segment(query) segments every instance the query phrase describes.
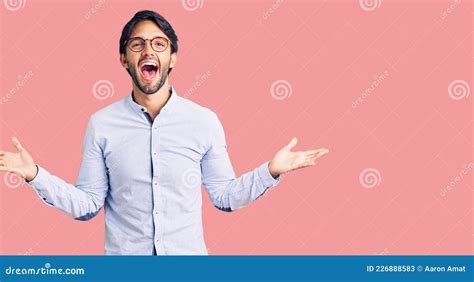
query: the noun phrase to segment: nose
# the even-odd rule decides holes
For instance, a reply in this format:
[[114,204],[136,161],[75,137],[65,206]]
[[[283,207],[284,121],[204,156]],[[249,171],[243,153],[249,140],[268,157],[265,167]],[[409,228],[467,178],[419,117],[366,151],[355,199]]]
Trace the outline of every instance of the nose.
[[154,51],[151,46],[151,41],[146,39],[145,44],[143,51],[142,51],[144,55],[150,54],[154,54]]

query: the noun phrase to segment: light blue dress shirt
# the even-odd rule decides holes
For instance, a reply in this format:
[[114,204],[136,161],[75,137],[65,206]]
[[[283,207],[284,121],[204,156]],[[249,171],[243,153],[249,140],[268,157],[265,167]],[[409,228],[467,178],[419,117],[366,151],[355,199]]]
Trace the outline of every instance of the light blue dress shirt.
[[222,211],[233,211],[245,206],[265,193],[280,181],[280,177],[274,179],[269,172],[268,161],[255,169],[236,178],[227,152],[224,130],[216,114],[210,110],[180,96],[170,87],[171,96],[156,118],[152,120],[146,109],[135,102],[132,94],[94,113],[89,120],[83,144],[83,157],[77,182],[75,186],[51,174],[44,168],[40,166],[36,177],[29,183],[45,203],[59,209],[77,220],[90,220],[104,207],[105,219],[105,254],[140,255],[162,254],[187,255],[196,254],[207,255],[203,233],[201,184],[203,184],[213,204]]

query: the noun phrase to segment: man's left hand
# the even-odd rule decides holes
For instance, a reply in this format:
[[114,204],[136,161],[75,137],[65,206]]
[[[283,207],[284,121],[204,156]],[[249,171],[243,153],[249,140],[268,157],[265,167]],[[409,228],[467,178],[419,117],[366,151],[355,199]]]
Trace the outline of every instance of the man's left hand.
[[329,152],[329,150],[323,148],[315,150],[303,151],[296,151],[294,152],[290,150],[297,144],[297,139],[295,136],[288,144],[278,151],[275,155],[271,160],[269,164],[269,170],[272,176],[275,178],[280,175],[295,170],[306,167],[313,166],[316,164],[316,160]]

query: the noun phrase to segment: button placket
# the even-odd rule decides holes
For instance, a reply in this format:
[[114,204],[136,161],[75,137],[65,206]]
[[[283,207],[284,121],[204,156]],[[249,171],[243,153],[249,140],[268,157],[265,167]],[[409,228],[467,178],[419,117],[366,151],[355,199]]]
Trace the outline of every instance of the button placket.
[[158,160],[158,156],[160,144],[160,139],[158,133],[159,124],[158,124],[160,120],[156,119],[151,125],[151,136],[152,140],[151,147],[151,155],[153,170],[152,180],[153,202],[154,207],[152,216],[155,228],[154,236],[154,240],[156,248],[159,249],[160,247],[158,246],[163,229],[161,225],[161,221],[159,220],[161,213],[159,212],[160,208],[160,204],[161,192],[159,188],[159,180],[158,178],[159,174],[159,170],[158,166],[159,164]]

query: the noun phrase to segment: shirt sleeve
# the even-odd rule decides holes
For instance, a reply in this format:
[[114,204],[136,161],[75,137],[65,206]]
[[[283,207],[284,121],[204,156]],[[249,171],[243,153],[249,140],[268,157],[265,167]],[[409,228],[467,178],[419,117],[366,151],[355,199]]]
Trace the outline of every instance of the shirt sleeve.
[[233,211],[242,208],[257,199],[279,183],[281,177],[273,178],[269,171],[268,165],[269,161],[262,164],[258,167],[236,178],[228,154],[224,130],[217,116],[213,113],[212,127],[210,147],[204,156],[201,162],[201,168],[203,184],[213,203],[218,209],[225,211]]
[[103,206],[109,188],[108,176],[102,151],[99,142],[96,130],[92,117],[88,124],[83,144],[83,157],[77,182],[75,186],[66,182],[60,178],[51,174],[44,168],[38,165],[38,172],[35,178],[28,183],[45,203],[55,207],[64,212],[68,215],[78,220],[88,220],[97,215],[100,210]]

